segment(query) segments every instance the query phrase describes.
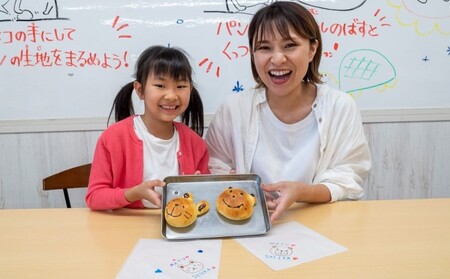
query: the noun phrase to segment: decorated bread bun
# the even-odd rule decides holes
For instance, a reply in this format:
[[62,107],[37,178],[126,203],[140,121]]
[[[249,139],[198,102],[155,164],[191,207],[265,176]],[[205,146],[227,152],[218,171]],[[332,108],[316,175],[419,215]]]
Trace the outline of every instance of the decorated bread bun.
[[169,201],[165,207],[164,214],[165,219],[167,223],[171,226],[179,228],[187,227],[194,223],[198,216],[205,214],[209,210],[209,206],[208,202],[204,201],[199,202],[197,205],[194,202],[192,193],[185,193],[182,197],[178,197],[173,199]]
[[253,209],[256,203],[256,199],[253,194],[249,194],[244,190],[237,188],[230,187],[219,195],[216,202],[216,206],[219,213],[225,217],[232,220],[238,220],[238,221],[247,219],[251,217],[253,213]]

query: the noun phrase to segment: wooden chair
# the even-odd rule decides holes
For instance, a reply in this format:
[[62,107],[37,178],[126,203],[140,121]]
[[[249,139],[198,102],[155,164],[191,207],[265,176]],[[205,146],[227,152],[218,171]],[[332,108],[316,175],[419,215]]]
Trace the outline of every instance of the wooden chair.
[[63,171],[45,178],[43,180],[43,190],[63,190],[65,200],[67,208],[71,208],[70,197],[69,199],[68,188],[83,188],[88,186],[91,167],[91,163],[79,166],[69,169]]

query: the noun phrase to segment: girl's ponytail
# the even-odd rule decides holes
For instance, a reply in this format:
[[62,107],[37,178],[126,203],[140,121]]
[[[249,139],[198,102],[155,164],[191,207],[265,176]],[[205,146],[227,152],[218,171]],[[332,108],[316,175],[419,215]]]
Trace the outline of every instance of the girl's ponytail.
[[132,95],[134,88],[133,82],[129,82],[120,89],[115,98],[111,109],[108,118],[107,127],[109,125],[110,118],[114,110],[115,116],[115,122],[122,120],[134,114],[134,109],[132,101]]
[[198,134],[201,136],[203,135],[204,127],[204,121],[203,106],[201,98],[199,93],[197,89],[193,87],[191,92],[190,101],[187,108],[181,117],[182,122],[187,125]]

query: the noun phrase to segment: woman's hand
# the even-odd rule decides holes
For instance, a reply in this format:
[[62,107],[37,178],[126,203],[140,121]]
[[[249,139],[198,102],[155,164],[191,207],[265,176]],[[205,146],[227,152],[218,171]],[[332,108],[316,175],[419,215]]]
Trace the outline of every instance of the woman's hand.
[[274,210],[271,215],[271,222],[273,222],[290,206],[297,200],[298,191],[298,187],[296,182],[289,182],[285,181],[272,184],[261,184],[261,188],[266,192],[266,197],[267,205],[270,210]]
[[271,217],[271,222],[273,222],[288,208],[294,203],[296,202],[319,203],[331,201],[331,195],[328,187],[322,184],[312,185],[301,182],[283,181],[271,184],[262,184],[261,187],[265,192],[268,209],[273,210]]
[[144,199],[154,204],[158,207],[161,207],[161,195],[155,191],[155,187],[165,187],[165,182],[158,180],[149,180],[145,181],[138,185],[128,189],[125,191],[125,195],[126,199],[130,202],[135,202],[135,201]]

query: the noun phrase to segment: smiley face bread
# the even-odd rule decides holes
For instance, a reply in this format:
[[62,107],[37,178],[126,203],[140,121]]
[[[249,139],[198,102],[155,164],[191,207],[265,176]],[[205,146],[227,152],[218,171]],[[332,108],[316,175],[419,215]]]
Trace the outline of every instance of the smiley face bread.
[[256,199],[253,194],[249,194],[244,190],[237,188],[230,187],[219,195],[216,201],[216,206],[219,213],[223,216],[229,219],[238,221],[247,219],[251,217],[253,213],[253,209],[256,203]]
[[181,197],[177,197],[169,201],[165,207],[164,212],[164,216],[166,221],[169,225],[174,227],[181,228],[189,226],[194,223],[198,216],[205,214],[209,209],[209,205],[207,201],[201,201],[195,205],[192,193],[186,193]]

